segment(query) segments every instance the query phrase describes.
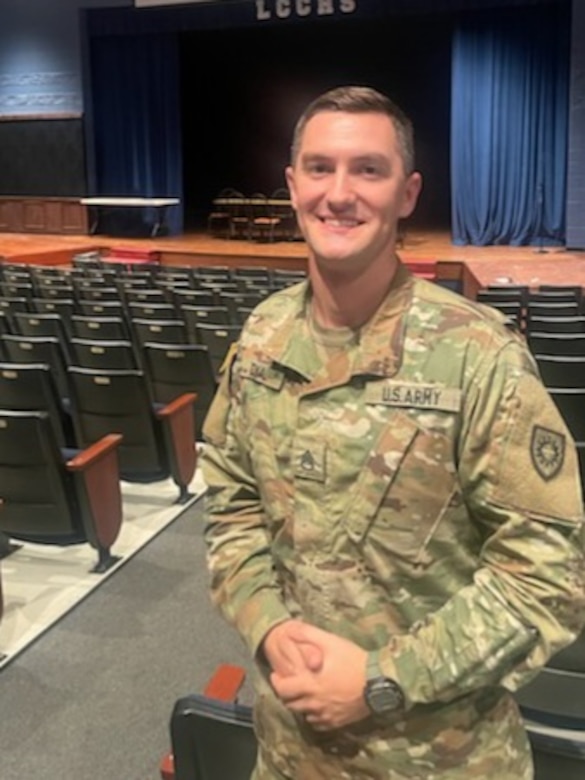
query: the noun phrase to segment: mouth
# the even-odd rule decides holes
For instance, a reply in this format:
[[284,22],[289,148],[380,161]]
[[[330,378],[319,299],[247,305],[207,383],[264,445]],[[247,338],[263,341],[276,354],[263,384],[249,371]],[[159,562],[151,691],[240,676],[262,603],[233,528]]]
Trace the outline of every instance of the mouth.
[[317,219],[327,228],[335,232],[347,232],[364,224],[363,220],[359,220],[355,218],[346,218],[321,216]]

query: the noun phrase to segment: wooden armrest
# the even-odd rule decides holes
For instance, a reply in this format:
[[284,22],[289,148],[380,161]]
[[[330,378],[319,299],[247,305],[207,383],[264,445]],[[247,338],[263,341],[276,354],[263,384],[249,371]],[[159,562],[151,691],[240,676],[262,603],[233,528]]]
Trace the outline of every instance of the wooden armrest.
[[220,664],[208,682],[204,690],[204,695],[208,697],[224,701],[235,701],[238,693],[245,681],[246,673],[242,667],[228,664]]
[[109,434],[88,447],[65,464],[67,469],[72,473],[78,487],[78,498],[83,508],[81,512],[88,540],[98,550],[109,550],[118,536],[122,520],[122,502],[117,448],[123,438],[121,434]]
[[119,445],[123,437],[119,434],[109,434],[85,449],[64,464],[68,470],[74,472],[85,470],[99,460],[107,455]]
[[164,755],[160,763],[159,769],[161,777],[161,780],[175,780],[175,776],[174,757],[170,752]]
[[161,419],[172,416],[185,408],[194,404],[197,398],[197,393],[184,393],[156,412],[156,416]]
[[162,427],[170,459],[170,469],[172,478],[181,490],[180,499],[183,503],[189,496],[188,487],[196,470],[197,455],[194,443],[195,430],[194,415],[194,405],[197,398],[197,393],[184,393],[155,413]]

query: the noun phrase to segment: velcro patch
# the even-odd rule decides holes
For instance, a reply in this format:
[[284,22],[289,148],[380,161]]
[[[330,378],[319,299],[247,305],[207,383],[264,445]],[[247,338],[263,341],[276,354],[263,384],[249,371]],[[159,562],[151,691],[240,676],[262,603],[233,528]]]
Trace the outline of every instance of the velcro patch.
[[554,478],[561,470],[565,460],[566,442],[566,437],[562,434],[535,424],[532,430],[530,450],[531,459],[535,469],[544,481],[548,481]]
[[248,378],[273,390],[279,390],[282,386],[284,382],[284,376],[283,372],[273,367],[272,364],[267,362],[253,361],[248,365],[242,366],[241,373],[242,377]]
[[326,477],[326,446],[321,442],[314,441],[308,446],[304,446],[300,443],[295,449],[294,460],[294,472],[296,478],[314,481],[314,482],[325,483]]
[[437,385],[418,383],[406,383],[388,380],[369,382],[366,389],[366,404],[383,404],[388,406],[420,408],[452,412],[460,411],[462,394],[460,388],[448,388]]

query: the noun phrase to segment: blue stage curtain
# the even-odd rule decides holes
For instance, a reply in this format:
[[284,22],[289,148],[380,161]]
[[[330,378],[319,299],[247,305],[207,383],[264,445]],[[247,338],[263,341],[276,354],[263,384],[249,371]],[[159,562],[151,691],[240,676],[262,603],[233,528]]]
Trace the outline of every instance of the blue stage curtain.
[[570,23],[568,6],[539,7],[465,16],[460,19],[454,34],[452,70],[451,185],[453,243],[461,245],[512,244],[563,244],[565,239],[566,181],[568,126]]
[[[106,35],[91,39],[90,57],[94,153],[96,176],[96,196],[179,197],[182,205],[182,154],[179,81],[180,75],[178,39],[174,33],[157,35]],[[182,206],[169,209],[167,221],[171,233],[181,233],[183,226]]]

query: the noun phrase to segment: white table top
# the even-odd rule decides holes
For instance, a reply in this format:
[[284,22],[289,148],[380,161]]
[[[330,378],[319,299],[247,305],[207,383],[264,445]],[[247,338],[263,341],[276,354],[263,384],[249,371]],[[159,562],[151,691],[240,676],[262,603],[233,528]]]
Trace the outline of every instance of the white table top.
[[178,198],[154,198],[132,197],[90,197],[79,200],[82,205],[92,206],[149,207],[161,207],[177,205],[181,202]]
[[267,205],[278,206],[290,206],[291,202],[290,199],[270,198],[263,199],[259,198],[251,198],[245,197],[241,198],[231,197],[222,198],[218,197],[213,200],[213,205],[240,205],[263,206]]

